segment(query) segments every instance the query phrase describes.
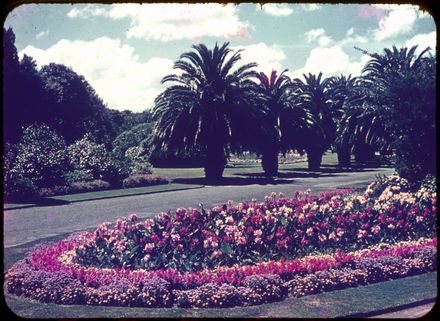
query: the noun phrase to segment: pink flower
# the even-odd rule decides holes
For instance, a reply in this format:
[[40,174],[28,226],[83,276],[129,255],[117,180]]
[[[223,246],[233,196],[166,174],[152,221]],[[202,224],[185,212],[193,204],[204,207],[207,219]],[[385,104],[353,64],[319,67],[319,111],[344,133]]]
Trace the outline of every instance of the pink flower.
[[253,229],[251,226],[248,226],[246,232],[248,233],[246,234],[252,235],[254,230]]
[[318,237],[318,239],[320,242],[324,242],[328,239],[327,238],[324,234],[320,234]]
[[424,220],[424,217],[422,216],[416,216],[416,222],[420,222]]
[[311,227],[306,230],[306,234],[309,236],[313,235],[313,228]]
[[365,238],[367,236],[367,232],[365,230],[359,229],[357,233],[357,237],[358,239],[363,238]]
[[309,243],[309,241],[305,239],[302,239],[300,243],[301,243],[301,246],[307,246]]
[[371,230],[373,233],[373,234],[377,234],[379,233],[381,229],[379,225],[376,225],[372,227]]
[[338,227],[336,230],[336,232],[337,236],[342,237],[342,234],[343,236],[345,232],[344,228]]

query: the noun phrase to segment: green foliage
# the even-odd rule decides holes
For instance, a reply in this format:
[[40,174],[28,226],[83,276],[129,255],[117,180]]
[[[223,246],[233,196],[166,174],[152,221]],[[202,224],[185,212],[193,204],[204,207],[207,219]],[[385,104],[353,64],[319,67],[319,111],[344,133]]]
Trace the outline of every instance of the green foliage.
[[[152,130],[152,123],[141,123],[128,130],[125,131],[118,135],[112,143],[112,152],[115,157],[122,160],[125,156],[126,151],[131,147],[139,146],[144,142],[148,139],[151,134]],[[144,146],[146,150],[147,146]],[[149,145],[147,144],[142,144],[143,145]]]
[[63,139],[46,125],[41,125],[35,124],[24,129],[22,137],[17,147],[17,154],[12,171],[12,175],[16,177],[25,178],[30,180],[38,187],[45,187],[64,183],[63,174],[68,167],[68,161],[66,155],[66,147]]
[[185,151],[197,146],[206,151],[205,176],[210,179],[219,179],[222,175],[226,160],[226,155],[228,144],[239,145],[240,139],[256,131],[254,119],[262,115],[255,103],[256,96],[256,85],[253,81],[257,74],[251,69],[257,65],[253,63],[244,65],[233,71],[233,68],[241,58],[239,50],[233,54],[227,42],[221,46],[215,45],[213,49],[209,49],[203,44],[193,46],[194,51],[183,53],[173,68],[180,70],[179,74],[173,74],[163,78],[162,83],[172,83],[157,97],[153,115],[157,121],[154,128],[155,135],[153,139],[154,149],[158,151],[171,152]]
[[404,48],[399,49],[395,47],[391,49],[385,49],[382,55],[374,54],[363,70],[367,95],[366,102],[373,113],[372,122],[375,121],[379,136],[383,136],[388,141],[395,154],[395,166],[400,176],[406,178],[412,183],[420,181],[428,174],[436,174],[435,118],[436,104],[435,83],[436,75],[435,71],[436,67],[435,57],[427,54],[428,48],[416,55],[417,46],[408,49]]
[[151,165],[148,161],[149,156],[147,151],[142,147],[138,146],[134,146],[127,149],[125,153],[125,160],[128,161],[130,174],[151,174]]
[[75,169],[73,170],[68,172],[64,174],[64,177],[67,184],[70,185],[75,182],[88,181],[94,180],[93,179],[93,175],[91,170],[89,169]]
[[120,184],[122,178],[127,175],[127,170],[123,163],[111,158],[111,154],[107,151],[105,145],[94,142],[90,135],[85,135],[82,139],[78,140],[67,148],[67,152],[70,163],[74,169],[84,171],[90,173],[94,179],[102,179],[108,181],[112,184],[116,185]]

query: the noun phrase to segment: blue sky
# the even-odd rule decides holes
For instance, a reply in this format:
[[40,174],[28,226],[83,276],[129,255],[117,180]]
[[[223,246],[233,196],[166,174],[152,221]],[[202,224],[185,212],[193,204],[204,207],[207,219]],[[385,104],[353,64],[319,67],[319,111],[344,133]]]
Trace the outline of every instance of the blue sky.
[[296,4],[265,4],[262,9],[258,4],[223,5],[212,3],[208,4],[141,4],[27,4],[16,8],[8,15],[4,26],[13,28],[20,57],[24,54],[32,56],[40,67],[51,62],[65,64],[86,78],[110,109],[141,111],[152,107],[154,99],[164,88],[159,82],[162,77],[172,72],[172,66],[182,53],[191,49],[191,45],[202,42],[210,46],[228,41],[233,49],[244,49],[242,56],[244,62],[256,61],[259,69],[267,73],[274,69],[279,70],[288,69],[291,77],[300,77],[304,73],[321,71],[327,76],[341,74],[358,75],[368,58],[352,47],[357,46],[372,52],[381,52],[385,47],[418,45],[424,48],[429,46],[435,50],[436,28],[433,18],[412,5]]

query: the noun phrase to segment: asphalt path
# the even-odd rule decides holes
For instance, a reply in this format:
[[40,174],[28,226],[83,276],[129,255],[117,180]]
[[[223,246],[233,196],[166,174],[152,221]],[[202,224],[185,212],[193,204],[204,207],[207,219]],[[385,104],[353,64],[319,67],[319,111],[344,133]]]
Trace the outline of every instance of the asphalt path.
[[296,191],[304,191],[309,188],[313,194],[336,188],[353,187],[365,187],[373,180],[376,175],[390,175],[394,170],[390,168],[375,168],[352,172],[342,172],[316,177],[306,177],[284,180],[282,184],[215,186],[207,186],[203,188],[145,195],[140,195],[98,200],[93,200],[54,206],[44,206],[3,211],[4,248],[8,248],[45,238],[94,228],[104,221],[114,221],[120,217],[135,213],[141,218],[147,218],[168,210],[173,210],[179,207],[196,208],[200,203],[206,208],[216,205],[223,204],[230,200],[237,202],[248,201],[255,197],[258,201],[262,201],[265,196],[273,192],[282,192],[287,196],[292,195]]

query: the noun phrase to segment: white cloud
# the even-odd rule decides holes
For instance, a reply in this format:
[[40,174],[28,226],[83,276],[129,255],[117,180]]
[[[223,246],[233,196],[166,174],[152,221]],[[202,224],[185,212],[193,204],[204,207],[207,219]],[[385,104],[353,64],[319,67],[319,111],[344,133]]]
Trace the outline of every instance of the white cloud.
[[382,9],[389,10],[388,15],[380,19],[378,28],[373,31],[374,38],[376,41],[380,41],[410,32],[412,30],[417,18],[417,7],[409,5],[383,5]]
[[321,6],[317,4],[302,4],[300,5],[303,11],[313,11],[320,10],[321,8]]
[[223,5],[215,3],[203,4],[180,4],[176,3],[172,4],[161,3],[145,4],[132,4],[114,4],[106,7],[94,5],[87,6],[82,9],[72,9],[67,15],[72,18],[86,18],[92,16],[102,16],[116,20],[128,18],[131,20],[129,28],[126,33],[128,38],[136,38],[148,40],[155,40],[166,42],[182,39],[197,39],[204,36],[231,38],[237,37],[250,38],[249,34],[246,30],[249,26],[248,22],[240,21],[237,12],[237,8],[232,4]]
[[269,46],[262,42],[246,46],[242,46],[232,47],[233,50],[244,49],[241,53],[242,63],[247,63],[256,62],[258,65],[257,70],[266,73],[270,73],[273,69],[279,71],[283,70],[282,62],[286,57],[286,55],[282,49],[276,46]]
[[269,15],[276,16],[288,16],[294,13],[294,11],[291,5],[287,4],[267,3],[262,6],[259,4],[257,4],[257,9],[261,8],[263,12]]
[[296,77],[302,77],[302,74],[306,74],[310,73],[315,74],[322,72],[326,77],[334,75],[344,74],[346,75],[351,74],[354,76],[360,75],[362,69],[370,57],[364,55],[358,60],[351,60],[350,58],[339,45],[335,45],[328,48],[317,47],[311,50],[310,54],[306,61],[305,66],[291,73],[291,76]]
[[313,29],[308,31],[304,33],[305,38],[308,43],[312,43],[316,42],[320,45],[318,46],[324,47],[332,43],[333,41],[328,35],[327,37],[325,30],[321,28],[316,28],[318,29]]
[[353,27],[349,29],[348,29],[346,33],[346,36],[338,43],[341,45],[350,45],[354,44],[354,45],[362,43],[366,43],[370,40],[367,37],[355,34],[355,31]]
[[49,34],[49,31],[47,30],[45,31],[43,31],[39,33],[36,35],[36,39],[39,39]]
[[433,32],[425,34],[419,34],[406,41],[405,45],[408,49],[409,48],[416,45],[418,46],[417,51],[420,52],[426,48],[429,47],[431,48],[431,53],[435,55],[436,43],[436,31],[433,31]]
[[79,74],[83,75],[86,79],[110,108],[119,109],[129,109],[135,111],[141,111],[152,107],[154,99],[163,89],[160,83],[161,78],[166,75],[172,73],[172,60],[162,58],[152,58],[147,61],[143,62],[135,52],[133,47],[121,43],[119,39],[113,39],[102,37],[91,41],[76,41],[62,40],[46,50],[39,49],[29,45],[19,53],[20,57],[26,54],[33,57],[40,67],[51,62],[63,64],[71,68]]

